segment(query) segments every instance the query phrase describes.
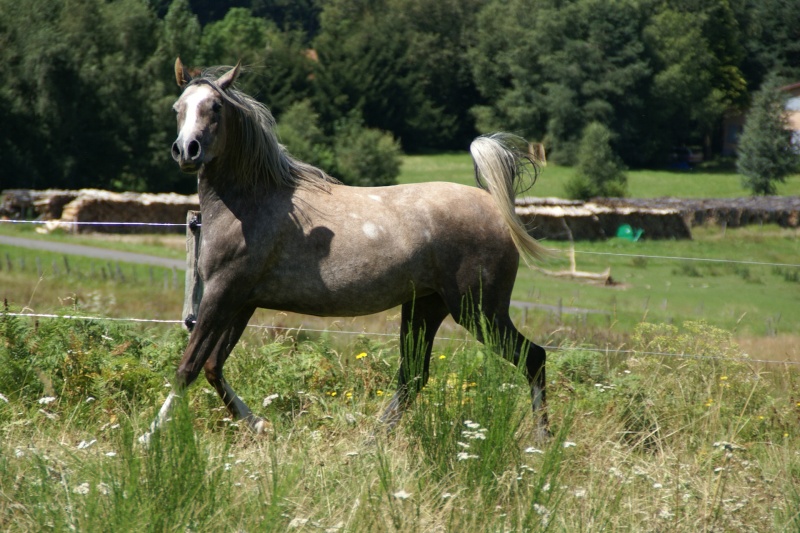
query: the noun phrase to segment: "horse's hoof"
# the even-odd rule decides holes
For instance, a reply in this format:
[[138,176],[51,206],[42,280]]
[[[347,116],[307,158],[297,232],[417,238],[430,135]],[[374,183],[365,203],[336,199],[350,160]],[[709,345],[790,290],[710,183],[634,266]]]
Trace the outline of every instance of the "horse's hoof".
[[255,417],[255,421],[251,422],[249,426],[252,432],[257,435],[261,435],[263,433],[267,430],[267,423],[264,419],[259,417]]

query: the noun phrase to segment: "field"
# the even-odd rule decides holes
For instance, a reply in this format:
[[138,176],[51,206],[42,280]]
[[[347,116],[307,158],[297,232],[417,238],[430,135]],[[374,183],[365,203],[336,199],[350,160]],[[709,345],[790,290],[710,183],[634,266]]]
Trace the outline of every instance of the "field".
[[[800,529],[800,382],[797,374],[800,290],[799,268],[798,231],[765,226],[723,231],[716,228],[696,229],[694,241],[576,243],[577,268],[594,272],[610,267],[615,286],[570,282],[521,268],[513,298],[528,305],[513,307],[514,319],[535,342],[550,346],[548,362],[548,395],[552,438],[538,441],[524,377],[455,325],[446,323],[435,345],[430,381],[394,432],[387,432],[377,420],[391,393],[398,362],[397,311],[356,319],[318,319],[261,311],[241,341],[226,367],[226,377],[243,399],[270,423],[266,435],[253,436],[231,419],[203,379],[187,392],[172,419],[146,448],[137,443],[166,396],[187,337],[178,325],[0,316],[0,529],[6,531],[477,531],[795,531]],[[183,273],[0,246],[0,291],[11,311],[127,318],[180,319]],[[631,174],[631,191],[640,186],[656,197],[660,182],[680,183],[685,196],[736,196],[732,174],[706,174],[701,183],[670,173]],[[82,237],[87,244],[181,258],[182,236],[144,236],[121,239]],[[457,171],[470,180],[471,166],[463,156],[406,158],[404,182],[426,173],[447,176]],[[561,195],[547,176],[569,171],[548,166],[534,190],[539,195]],[[1,233],[33,237],[32,230],[0,224]],[[563,253],[542,266],[554,270],[567,266]],[[667,259],[663,257],[716,259],[720,262]],[[784,187],[800,189],[796,176]],[[54,237],[74,243],[72,235]],[[547,244],[564,251],[564,243]]]
[[[669,196],[693,198],[720,198],[749,196],[749,192],[741,187],[740,177],[733,172],[714,169],[699,168],[691,171],[677,172],[662,170],[636,170],[628,171],[629,197],[650,198]],[[430,181],[450,181],[465,184],[474,184],[474,172],[469,154],[465,152],[433,155],[404,156],[399,183],[410,183]],[[572,176],[574,169],[550,164],[541,168],[536,184],[529,194],[544,197],[564,197],[564,185]],[[787,178],[786,183],[778,185],[778,194],[783,196],[800,195],[800,174]]]

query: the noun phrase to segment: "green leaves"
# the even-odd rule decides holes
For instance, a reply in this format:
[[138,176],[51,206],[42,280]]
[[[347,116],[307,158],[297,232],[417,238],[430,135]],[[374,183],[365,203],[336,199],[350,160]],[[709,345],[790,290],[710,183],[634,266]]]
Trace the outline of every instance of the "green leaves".
[[742,185],[756,195],[776,194],[776,182],[784,182],[786,177],[800,169],[800,156],[796,147],[792,145],[792,132],[788,128],[788,121],[785,109],[786,94],[780,91],[778,81],[773,78],[767,82],[755,96],[751,110],[747,117],[739,144],[739,157],[737,163],[737,170],[742,176]]

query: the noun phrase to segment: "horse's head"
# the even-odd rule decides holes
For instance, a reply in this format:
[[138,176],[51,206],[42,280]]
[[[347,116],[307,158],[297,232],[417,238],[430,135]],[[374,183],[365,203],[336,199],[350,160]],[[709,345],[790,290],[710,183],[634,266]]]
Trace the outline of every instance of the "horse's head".
[[239,64],[215,81],[205,78],[193,79],[178,57],[175,64],[176,81],[183,90],[182,94],[173,107],[177,115],[178,135],[172,146],[172,157],[179,164],[182,171],[190,173],[197,172],[203,164],[208,163],[221,153],[224,148],[225,131],[226,123],[230,121],[231,109],[230,101],[225,92],[232,85],[239,73]]

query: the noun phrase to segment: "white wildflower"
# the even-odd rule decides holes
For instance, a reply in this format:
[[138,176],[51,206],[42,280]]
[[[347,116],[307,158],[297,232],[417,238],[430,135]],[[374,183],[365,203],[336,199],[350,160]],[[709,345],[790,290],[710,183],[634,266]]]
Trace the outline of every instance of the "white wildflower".
[[457,459],[458,461],[462,461],[470,459],[478,459],[479,457],[478,455],[470,454],[466,452],[461,452],[457,454]]
[[660,483],[657,482],[653,484],[653,488],[655,489],[659,489],[663,488],[663,485]]
[[458,441],[456,444],[461,447],[465,449],[469,449],[470,447],[471,446],[467,443],[462,442]]
[[111,451],[104,454],[108,457],[114,457],[118,454],[116,453],[117,452]]
[[265,397],[262,403],[262,406],[265,407],[269,406],[273,401],[279,398],[279,394],[275,393]]
[[44,405],[50,404],[56,400],[56,398],[51,396],[47,396],[40,398],[38,401],[39,404]]
[[90,491],[90,486],[88,482],[85,482],[73,488],[72,492],[76,494],[80,494],[85,495],[89,493]]
[[659,518],[666,520],[670,520],[670,519],[674,518],[675,515],[667,509],[661,509],[658,514]]
[[441,497],[445,500],[448,499],[454,498],[456,496],[453,494],[448,492],[444,492]]
[[108,495],[111,491],[111,490],[110,486],[105,483],[102,482],[97,485],[97,488],[98,492],[104,495]]
[[95,438],[90,441],[83,440],[78,444],[77,448],[80,449],[86,449],[90,447],[96,443],[97,441]]
[[0,394],[0,400],[4,401],[5,403],[9,403],[9,401],[7,397],[5,396],[6,395]]
[[472,421],[471,420],[468,420],[464,421],[464,423],[468,428],[472,429],[476,429],[480,428],[480,424]]
[[16,448],[14,454],[16,458],[21,458],[25,456],[25,452],[22,449]]
[[568,448],[577,446],[578,445],[574,442],[570,441],[566,441],[562,444],[564,448]]
[[288,525],[289,528],[291,529],[295,528],[299,528],[305,525],[309,520],[310,519],[297,517],[292,519]]
[[395,498],[403,500],[407,499],[412,495],[404,490],[401,490],[396,492],[393,495]]
[[542,454],[545,453],[541,450],[537,448],[533,447],[529,447],[524,450],[525,453],[532,454]]

